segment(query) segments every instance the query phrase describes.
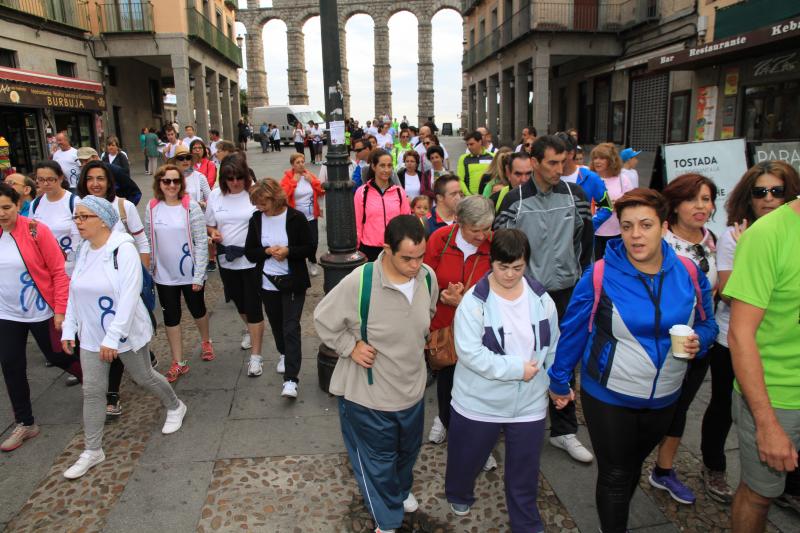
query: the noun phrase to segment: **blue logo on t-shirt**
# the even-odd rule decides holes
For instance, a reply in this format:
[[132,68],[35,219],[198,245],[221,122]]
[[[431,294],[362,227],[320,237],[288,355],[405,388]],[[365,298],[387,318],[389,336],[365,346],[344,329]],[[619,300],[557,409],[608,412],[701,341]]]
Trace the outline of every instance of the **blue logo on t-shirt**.
[[59,242],[62,249],[64,253],[67,253],[73,251],[72,246],[72,241],[71,236],[67,235],[61,238]]
[[46,308],[46,303],[36,287],[29,272],[25,271],[20,276],[20,282],[22,283],[22,287],[19,299],[21,308],[23,312],[28,312],[29,310],[25,303],[28,291],[31,290],[36,293],[35,303],[36,309],[43,312]]
[[[184,255],[180,258],[179,268],[180,274],[185,276],[184,265],[184,261],[188,258],[191,262],[192,260],[188,242],[183,244],[182,249]],[[195,269],[193,261],[192,263],[192,271],[191,275],[194,276]]]
[[114,317],[116,313],[113,309],[114,303],[113,299],[107,296],[103,296],[98,299],[98,305],[101,311],[102,311],[100,317],[101,326],[104,332],[106,331],[105,320],[110,315]]

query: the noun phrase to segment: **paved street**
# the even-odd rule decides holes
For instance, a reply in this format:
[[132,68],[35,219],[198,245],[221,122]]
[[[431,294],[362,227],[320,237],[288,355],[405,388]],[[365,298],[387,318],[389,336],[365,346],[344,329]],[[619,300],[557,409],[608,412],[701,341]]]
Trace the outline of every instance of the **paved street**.
[[[316,357],[319,341],[314,332],[311,311],[322,296],[322,276],[314,278],[306,302],[303,323],[303,363],[298,400],[280,398],[281,377],[273,371],[277,357],[270,333],[264,336],[265,373],[259,378],[246,377],[247,353],[239,348],[243,327],[232,305],[224,302],[218,274],[210,274],[207,295],[217,359],[209,363],[200,361],[196,330],[184,310],[184,342],[192,369],[175,384],[179,396],[189,406],[182,430],[168,437],[160,433],[164,412],[159,403],[125,378],[122,392],[123,416],[107,424],[104,444],[107,460],[77,481],[66,481],[61,474],[83,450],[81,388],[65,386],[65,375],[55,368],[45,368],[43,357],[31,342],[28,355],[29,375],[35,415],[43,433],[13,453],[0,454],[0,530],[54,532],[252,531],[275,532],[367,532],[373,527],[356,489],[341,439],[335,399],[322,392],[317,385]],[[509,530],[502,486],[503,444],[495,448],[500,470],[480,475],[476,489],[478,500],[470,516],[458,519],[448,511],[443,490],[446,445],[424,444],[416,469],[414,490],[421,509],[409,517],[403,531],[501,532]],[[689,413],[686,438],[678,456],[677,468],[697,494],[697,504],[683,507],[648,486],[645,476],[634,499],[630,525],[633,530],[660,533],[683,531],[727,531],[729,509],[705,497],[700,476],[699,425],[710,391],[705,383]],[[543,448],[540,506],[548,531],[597,532],[594,492],[595,466],[578,464],[548,444]],[[292,150],[263,156],[252,142],[247,157],[258,176],[281,177]],[[797,532],[798,517],[780,509],[772,509],[770,531]],[[0,398],[0,430],[6,437],[14,421],[4,388]],[[163,373],[168,367],[168,353],[163,327],[152,343]],[[735,485],[739,475],[735,436],[729,437],[729,481]],[[151,195],[150,177],[142,174],[140,161],[131,163],[146,198]],[[426,394],[426,436],[435,411],[435,390],[431,387]],[[447,138],[452,166],[464,146],[460,139]],[[590,443],[583,425],[578,435],[588,447]],[[326,247],[322,224],[320,253]]]

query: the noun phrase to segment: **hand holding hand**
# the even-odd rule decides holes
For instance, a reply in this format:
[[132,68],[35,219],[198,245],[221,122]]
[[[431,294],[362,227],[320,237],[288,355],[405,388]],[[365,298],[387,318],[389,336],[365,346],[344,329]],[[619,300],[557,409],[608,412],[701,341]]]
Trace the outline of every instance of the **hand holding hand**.
[[569,404],[569,402],[574,401],[575,397],[574,390],[570,389],[569,394],[565,395],[557,395],[551,391],[549,392],[551,400],[553,401],[557,410],[561,410]]
[[63,352],[71,356],[74,352],[75,345],[75,341],[73,340],[62,340],[61,343]]
[[100,350],[100,360],[111,363],[118,355],[118,350],[112,349],[101,345]]
[[192,286],[192,291],[195,292],[199,292],[203,287],[202,285],[194,284]]
[[361,340],[358,340],[350,356],[353,361],[365,368],[370,368],[373,366],[376,355],[376,349]]

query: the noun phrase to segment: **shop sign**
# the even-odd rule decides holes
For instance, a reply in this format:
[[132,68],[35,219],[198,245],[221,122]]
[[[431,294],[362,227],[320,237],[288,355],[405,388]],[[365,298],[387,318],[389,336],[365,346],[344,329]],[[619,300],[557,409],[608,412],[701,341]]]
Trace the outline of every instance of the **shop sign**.
[[707,86],[698,88],[695,115],[695,133],[694,137],[695,141],[713,140],[715,133],[715,129],[718,89],[716,86]]
[[[745,140],[741,138],[734,139],[702,142],[666,144],[663,149],[667,183],[684,173],[698,173],[711,179],[716,184],[718,191],[715,205],[718,215],[725,212],[725,204],[728,194],[738,182],[747,169],[746,149]],[[725,229],[725,216],[718,216],[708,223],[709,228],[718,235],[722,235]]]
[[94,111],[103,111],[105,107],[104,95],[85,91],[72,90],[5,80],[0,80],[0,105],[7,104],[26,106],[47,107],[60,109]]
[[765,142],[753,144],[753,158],[756,164],[765,161],[779,160],[784,161],[792,166],[800,173],[800,141],[790,141],[788,142]]
[[791,53],[764,59],[756,63],[753,68],[753,77],[759,77],[786,74],[800,70],[800,59],[797,52]]
[[724,95],[727,96],[733,96],[737,95],[738,91],[739,79],[739,69],[737,68],[726,70],[725,76]]

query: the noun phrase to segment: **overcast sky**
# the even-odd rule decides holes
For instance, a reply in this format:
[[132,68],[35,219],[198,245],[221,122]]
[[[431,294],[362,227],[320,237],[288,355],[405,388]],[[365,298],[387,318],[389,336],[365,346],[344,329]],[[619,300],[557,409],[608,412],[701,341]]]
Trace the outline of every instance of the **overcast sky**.
[[[461,68],[463,32],[461,14],[452,10],[442,10],[432,19],[435,110],[437,125],[452,121],[455,130],[460,124],[459,116],[461,109]],[[410,12],[398,12],[389,21],[393,115],[399,119],[405,114],[413,124],[417,122],[417,19]],[[374,70],[373,21],[368,15],[355,15],[347,23],[347,61],[351,98],[351,115],[363,123],[374,115]],[[264,26],[263,34],[269,99],[271,105],[288,104],[288,92],[286,26],[282,21],[272,20]],[[304,27],[305,41],[305,57],[310,105],[319,110],[324,111],[322,60],[319,16],[308,20]],[[240,85],[246,88],[246,75],[243,69],[240,74]],[[244,25],[237,23],[239,34],[245,34]]]

